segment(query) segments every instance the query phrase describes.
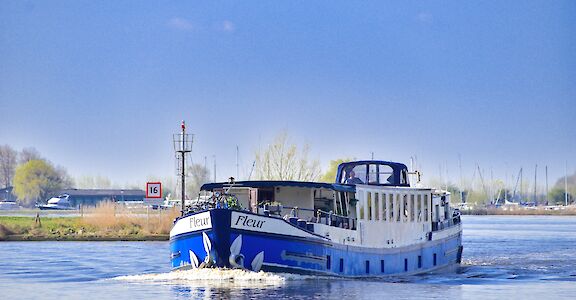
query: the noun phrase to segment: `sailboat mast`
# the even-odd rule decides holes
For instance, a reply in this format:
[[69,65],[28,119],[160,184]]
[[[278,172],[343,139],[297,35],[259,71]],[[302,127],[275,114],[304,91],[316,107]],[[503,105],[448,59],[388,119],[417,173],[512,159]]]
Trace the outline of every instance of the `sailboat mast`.
[[537,204],[537,194],[536,196],[537,190],[537,163],[535,166],[534,184],[534,196],[533,194],[534,203]]
[[547,206],[548,204],[548,200],[549,202],[548,195],[549,190],[548,187],[548,168],[546,164],[545,169],[545,177],[546,193],[545,197],[546,201]]
[[569,205],[568,204],[568,197],[567,180],[567,176],[568,178],[567,171],[567,161],[565,161],[565,176],[564,180],[565,186],[565,206]]

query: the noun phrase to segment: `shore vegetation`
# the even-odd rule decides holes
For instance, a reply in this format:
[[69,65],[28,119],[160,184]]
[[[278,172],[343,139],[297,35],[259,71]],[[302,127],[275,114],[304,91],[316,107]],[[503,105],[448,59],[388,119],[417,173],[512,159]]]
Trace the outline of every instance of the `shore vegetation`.
[[168,240],[173,220],[179,215],[179,211],[175,209],[147,211],[146,209],[129,209],[111,202],[102,202],[96,207],[84,210],[81,216],[75,217],[34,217],[6,216],[0,217],[0,240],[17,241],[36,240]]

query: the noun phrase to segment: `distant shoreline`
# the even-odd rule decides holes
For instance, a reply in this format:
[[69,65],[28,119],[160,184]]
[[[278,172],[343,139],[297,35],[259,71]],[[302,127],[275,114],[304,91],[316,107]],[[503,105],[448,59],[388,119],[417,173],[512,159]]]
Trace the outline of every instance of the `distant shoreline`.
[[150,216],[149,221],[145,218],[131,219],[121,216],[112,219],[108,218],[102,218],[97,215],[93,218],[87,220],[86,217],[54,217],[8,216],[0,216],[0,242],[3,241],[169,241],[169,235],[170,225],[166,224],[159,224],[158,216]]
[[576,207],[570,207],[562,209],[558,209],[554,210],[537,207],[533,209],[521,208],[508,209],[496,208],[477,208],[465,210],[461,210],[462,215],[496,215],[523,216],[576,216]]
[[[35,217],[25,216],[0,216],[0,242],[4,241],[8,242],[15,241],[169,241],[169,233],[166,231],[150,233],[146,231],[134,224],[109,227],[95,226],[85,223],[81,217],[45,217],[40,219],[40,223]],[[508,210],[492,208],[463,210],[461,214],[466,215],[485,216],[489,215],[510,216],[576,216],[576,209],[572,208],[568,208],[560,210],[547,210],[542,208],[532,209],[518,209]]]
[[130,241],[134,242],[139,241],[143,242],[148,241],[169,241],[169,236],[167,235],[136,236],[110,237],[55,237],[39,236],[17,235],[10,235],[4,238],[0,238],[0,242],[17,242],[28,241],[32,242],[43,241],[61,241],[65,242],[82,241],[101,242],[124,241]]

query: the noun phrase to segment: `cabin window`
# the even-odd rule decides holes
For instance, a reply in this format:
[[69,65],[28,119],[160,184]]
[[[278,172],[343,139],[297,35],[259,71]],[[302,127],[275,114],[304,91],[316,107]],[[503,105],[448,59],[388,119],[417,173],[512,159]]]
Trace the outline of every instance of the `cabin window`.
[[403,221],[406,222],[408,221],[408,217],[409,213],[408,208],[409,210],[408,203],[408,195],[404,194],[402,199],[403,213]]
[[393,170],[390,166],[386,165],[379,165],[378,180],[379,184],[393,184],[394,182],[394,175]]
[[429,220],[429,207],[430,205],[428,199],[428,195],[424,195],[424,212],[425,222],[428,222]]
[[340,258],[339,263],[339,271],[341,272],[345,271],[343,270],[344,268],[344,262],[343,258]]
[[380,262],[381,269],[381,273],[384,273],[385,271],[385,262],[386,261],[382,260]]
[[418,268],[422,268],[422,257],[420,254],[418,257]]
[[377,184],[378,182],[378,166],[374,164],[370,164],[369,166],[368,179],[368,183],[371,184]]
[[370,272],[370,265],[368,260],[366,260],[365,263],[365,268],[366,274],[369,274]]
[[380,220],[380,200],[379,193],[375,193],[374,196],[374,206],[375,216],[374,214],[375,220]]
[[257,197],[259,205],[264,203],[267,202],[273,202],[275,199],[274,194],[275,196],[274,189],[272,188],[259,188],[257,193]]
[[402,210],[401,203],[400,194],[396,194],[395,199],[397,209],[396,210],[396,221],[399,222],[401,221]]
[[408,183],[407,169],[406,171],[405,169],[401,171],[401,178],[400,183],[403,184],[408,184],[409,182]]
[[386,221],[388,220],[387,211],[387,204],[388,200],[387,198],[387,194],[382,194],[381,198],[382,210],[382,220]]
[[343,216],[348,216],[348,200],[347,194],[343,192],[340,192],[339,198]]
[[408,271],[408,260],[409,259],[405,258],[404,263],[404,270],[405,272]]
[[396,207],[394,203],[394,194],[389,194],[389,212],[390,216],[389,221],[393,222],[394,220],[395,213],[394,212],[394,208]]
[[358,211],[358,218],[360,219],[364,219],[364,201],[360,199],[357,203]]
[[415,218],[415,195],[411,194],[410,197],[410,221],[413,222],[414,222]]
[[368,220],[372,220],[373,219],[372,210],[372,194],[371,192],[367,192],[367,212]]
[[331,270],[331,257],[332,256],[328,255],[326,257],[326,266],[327,270]]
[[422,222],[422,198],[420,194],[418,194],[417,197],[417,222]]
[[[368,177],[367,166],[366,164],[359,164],[361,165],[348,166],[339,176],[340,183],[345,184],[363,184],[369,182],[367,181]],[[354,172],[353,177],[351,172]]]
[[433,255],[433,265],[436,266],[437,264],[437,255],[435,252]]
[[357,178],[358,178],[363,182],[361,183],[366,183],[367,181],[367,170],[366,165],[358,165],[353,168],[353,170]]

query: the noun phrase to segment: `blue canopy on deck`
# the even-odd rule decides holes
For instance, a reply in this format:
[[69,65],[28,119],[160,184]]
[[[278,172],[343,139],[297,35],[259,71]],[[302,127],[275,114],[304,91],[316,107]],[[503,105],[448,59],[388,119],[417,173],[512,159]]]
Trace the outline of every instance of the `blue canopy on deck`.
[[321,188],[333,190],[341,192],[355,192],[355,185],[340,184],[330,183],[312,182],[292,181],[238,181],[233,184],[228,182],[214,183],[209,183],[202,185],[201,190],[207,191],[211,191],[215,189],[227,187],[244,187],[255,188],[278,187],[291,187],[314,188]]

